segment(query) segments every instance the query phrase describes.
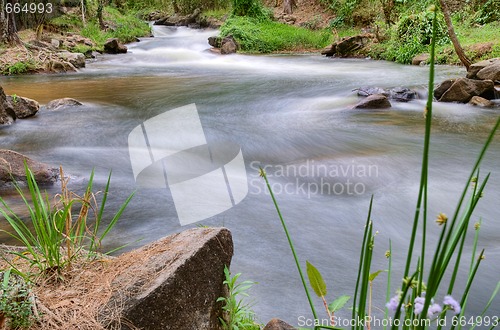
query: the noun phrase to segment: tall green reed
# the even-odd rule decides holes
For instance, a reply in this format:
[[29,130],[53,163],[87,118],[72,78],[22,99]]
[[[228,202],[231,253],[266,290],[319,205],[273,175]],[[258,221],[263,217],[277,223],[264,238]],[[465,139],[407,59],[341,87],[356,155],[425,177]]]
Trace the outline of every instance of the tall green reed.
[[[15,187],[29,213],[29,221],[24,221],[0,196],[0,213],[5,218],[12,228],[13,232],[1,230],[20,242],[26,250],[21,252],[11,252],[39,270],[33,274],[20,273],[26,276],[50,273],[60,274],[65,267],[70,267],[74,259],[80,255],[90,258],[94,257],[99,251],[102,241],[115,225],[133,196],[133,193],[128,197],[107,225],[102,229],[103,214],[109,192],[111,173],[109,174],[100,205],[97,201],[96,195],[93,191],[94,171],[92,171],[83,195],[79,196],[67,188],[68,180],[60,168],[61,192],[52,201],[47,193],[41,191],[31,170],[25,163],[26,179],[28,191],[26,194],[16,182]],[[5,259],[12,267],[16,268],[12,261]]]

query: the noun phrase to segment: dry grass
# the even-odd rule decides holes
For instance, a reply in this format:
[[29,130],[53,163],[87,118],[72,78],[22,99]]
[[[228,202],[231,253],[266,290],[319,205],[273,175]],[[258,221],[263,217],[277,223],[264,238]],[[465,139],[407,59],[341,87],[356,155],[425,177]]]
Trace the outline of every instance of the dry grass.
[[[120,329],[123,322],[131,329],[135,329],[131,321],[120,319],[124,301],[133,294],[150,284],[156,277],[157,273],[163,269],[153,269],[145,267],[151,259],[165,251],[166,247],[165,240],[160,244],[153,244],[144,249],[135,250],[115,258],[104,256],[94,260],[88,260],[85,256],[81,256],[74,261],[71,269],[64,269],[59,275],[46,273],[36,278],[32,290],[33,295],[36,305],[34,309],[39,318],[28,330],[72,330],[76,329],[87,330]],[[26,262],[20,258],[12,258],[12,254],[7,254],[17,267],[24,272],[33,271]],[[134,292],[124,289],[132,287],[136,283],[142,283],[141,287],[135,288]],[[0,259],[0,270],[8,265]],[[113,295],[113,302],[114,306],[109,306],[110,299]],[[4,252],[6,247],[0,247]],[[120,302],[116,297],[122,297]]]

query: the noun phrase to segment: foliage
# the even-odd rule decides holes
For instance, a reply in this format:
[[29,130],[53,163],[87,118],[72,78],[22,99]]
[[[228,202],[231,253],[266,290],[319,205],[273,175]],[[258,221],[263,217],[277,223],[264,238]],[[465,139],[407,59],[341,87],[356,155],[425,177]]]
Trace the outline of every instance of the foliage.
[[206,10],[210,10],[227,8],[228,4],[228,1],[222,0],[174,0],[171,2],[175,3],[174,8],[176,6],[180,14],[188,14],[193,13],[197,9]]
[[4,319],[7,321],[7,326],[12,329],[22,329],[30,327],[34,320],[32,301],[30,299],[30,291],[24,279],[19,276],[12,273],[12,268],[7,269],[7,270],[0,272],[0,325]]
[[329,8],[333,10],[336,14],[336,16],[330,23],[330,27],[338,27],[347,25],[349,26],[353,24],[352,18],[352,14],[357,5],[360,3],[360,0],[332,0],[330,4],[329,3]]
[[272,16],[272,12],[263,6],[260,0],[232,0],[232,15],[237,16],[243,16],[254,19],[262,21],[269,20]]
[[[402,17],[396,27],[396,36],[399,42],[418,42],[423,45],[429,45],[432,37],[433,19],[433,12],[427,10],[418,14],[414,14]],[[449,42],[446,25],[442,14],[439,14],[437,19],[436,42],[437,45],[445,44]]]
[[[429,262],[427,235],[429,218],[427,213],[429,196],[428,173],[429,173],[434,81],[434,63],[437,28],[437,15],[434,14],[430,50],[429,93],[424,113],[425,127],[420,184],[401,285],[394,297],[387,297],[385,316],[392,329],[424,329],[432,327],[430,320],[444,319],[448,311],[459,317],[463,317],[466,309],[470,291],[479,267],[484,258],[484,248],[478,255],[477,250],[480,226],[480,222],[473,225],[475,233],[469,257],[470,263],[463,267],[462,262],[466,253],[466,239],[473,213],[481,198],[489,178],[489,173],[480,181],[479,176],[479,167],[500,125],[500,116],[482,148],[476,161],[467,179],[453,216],[449,217],[441,213],[437,215],[436,227],[440,236]],[[367,320],[366,328],[370,330],[372,285],[375,278],[384,271],[371,272],[371,267],[376,234],[372,218],[373,196],[368,211],[360,252],[357,277],[352,308],[352,320]],[[288,240],[315,322],[318,318],[313,304],[290,236],[265,172],[261,169],[260,174],[264,179]],[[308,274],[314,291],[323,298],[326,293],[326,285],[316,268],[307,263]],[[391,293],[390,280],[393,272],[391,243],[389,241],[389,251],[385,253],[389,260],[387,296]],[[466,284],[459,293],[456,285],[456,280],[459,272],[466,274]],[[483,317],[500,289],[500,281],[482,312]],[[314,329],[335,329],[335,320],[332,320],[332,326],[318,325]],[[365,329],[365,323],[354,322],[352,329]],[[441,305],[433,300],[446,291]],[[472,322],[482,322],[482,318],[471,318]],[[462,296],[458,301],[453,298],[452,294]],[[416,248],[417,236],[419,241],[419,249]],[[394,313],[394,317],[389,317],[389,312]],[[468,324],[473,327],[483,324]],[[469,191],[472,183],[472,192]],[[451,329],[456,327],[453,323]],[[454,318],[455,322],[460,319]],[[415,324],[419,326],[408,326]]]
[[33,62],[31,61],[19,61],[7,67],[4,70],[3,74],[13,75],[18,74],[23,74],[29,72],[33,70],[35,66]]
[[500,0],[488,0],[484,5],[479,7],[477,12],[475,16],[475,22],[479,24],[485,24],[490,23],[494,21],[500,21]]
[[[38,268],[38,274],[55,274],[60,275],[63,267],[71,266],[71,262],[85,249],[88,251],[84,254],[91,259],[99,251],[102,241],[117,222],[133,195],[129,196],[101,233],[101,226],[110,183],[111,173],[104,189],[101,204],[97,203],[96,194],[92,192],[94,172],[91,174],[83,196],[79,196],[68,190],[67,185],[68,180],[64,175],[61,168],[61,194],[57,195],[52,202],[47,193],[42,192],[36,182],[33,174],[25,164],[28,195],[24,192],[18,184],[14,185],[29,212],[31,224],[26,224],[8,205],[0,196],[0,211],[14,231],[13,233],[2,230],[17,240],[27,249],[23,252],[11,252],[16,256],[26,261],[33,267]],[[94,214],[94,222],[92,228],[91,219]],[[13,263],[6,260],[10,265],[14,267]],[[30,274],[25,274],[28,278]]]
[[228,287],[228,297],[219,297],[216,301],[224,303],[223,309],[224,313],[224,317],[220,319],[222,325],[224,330],[259,330],[260,326],[254,321],[254,312],[251,310],[249,305],[244,303],[240,296],[248,297],[247,292],[255,282],[247,281],[237,283],[238,279],[241,275],[241,273],[231,276],[229,269],[225,266],[224,271],[225,279],[223,283]]
[[255,19],[244,17],[231,17],[225,22],[221,28],[221,36],[225,36],[232,35],[238,42],[243,51],[252,52],[270,53],[276,51],[285,51],[298,50],[310,48],[318,49],[326,46],[331,40],[331,33],[328,31],[311,31],[307,29],[287,25],[271,21],[266,21],[262,22]]

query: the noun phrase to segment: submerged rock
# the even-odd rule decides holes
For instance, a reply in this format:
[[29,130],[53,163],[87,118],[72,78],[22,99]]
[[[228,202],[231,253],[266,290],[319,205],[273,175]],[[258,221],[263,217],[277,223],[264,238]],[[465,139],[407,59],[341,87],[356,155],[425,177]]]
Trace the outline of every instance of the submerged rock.
[[408,88],[398,87],[394,88],[389,91],[390,95],[389,95],[391,99],[396,101],[403,102],[408,102],[415,99],[418,99],[418,93],[415,91]]
[[[120,275],[114,279],[111,285],[114,292],[109,301],[100,311],[101,319],[105,320],[116,310],[117,306],[121,306],[121,329],[131,329],[125,325],[131,323],[137,328],[148,330],[177,330],[181,329],[214,330],[222,329],[218,318],[222,316],[222,302],[217,302],[218,298],[228,295],[224,284],[224,265],[229,267],[233,253],[233,244],[230,230],[223,228],[196,228],[172,235],[131,252],[132,263],[122,267]],[[109,323],[101,321],[108,328],[113,329],[117,327],[116,321]]]
[[45,107],[45,109],[50,110],[57,110],[64,107],[80,106],[83,104],[82,103],[75,99],[71,98],[60,98],[62,99],[58,99],[50,101]]
[[24,164],[26,161],[27,166],[33,173],[38,184],[42,185],[53,184],[58,179],[58,170],[50,167],[44,163],[38,162],[26,156],[11,150],[0,149],[0,188],[4,186],[9,186],[13,181],[20,182],[26,182],[26,174]]
[[385,95],[379,94],[375,94],[369,96],[362,100],[353,107],[356,109],[379,109],[390,108],[391,104],[389,100]]

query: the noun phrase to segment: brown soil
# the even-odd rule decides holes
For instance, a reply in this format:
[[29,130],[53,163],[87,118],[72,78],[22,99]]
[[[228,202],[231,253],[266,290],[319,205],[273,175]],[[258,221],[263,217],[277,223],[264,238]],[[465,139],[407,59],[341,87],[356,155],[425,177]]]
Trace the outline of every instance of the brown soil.
[[[328,26],[330,21],[334,16],[328,9],[323,6],[316,0],[296,0],[297,6],[293,10],[292,16],[296,19],[293,25],[302,26],[306,25],[316,28],[323,28]],[[265,0],[264,3],[267,7],[273,9],[275,18],[279,18],[283,16],[283,0]]]

